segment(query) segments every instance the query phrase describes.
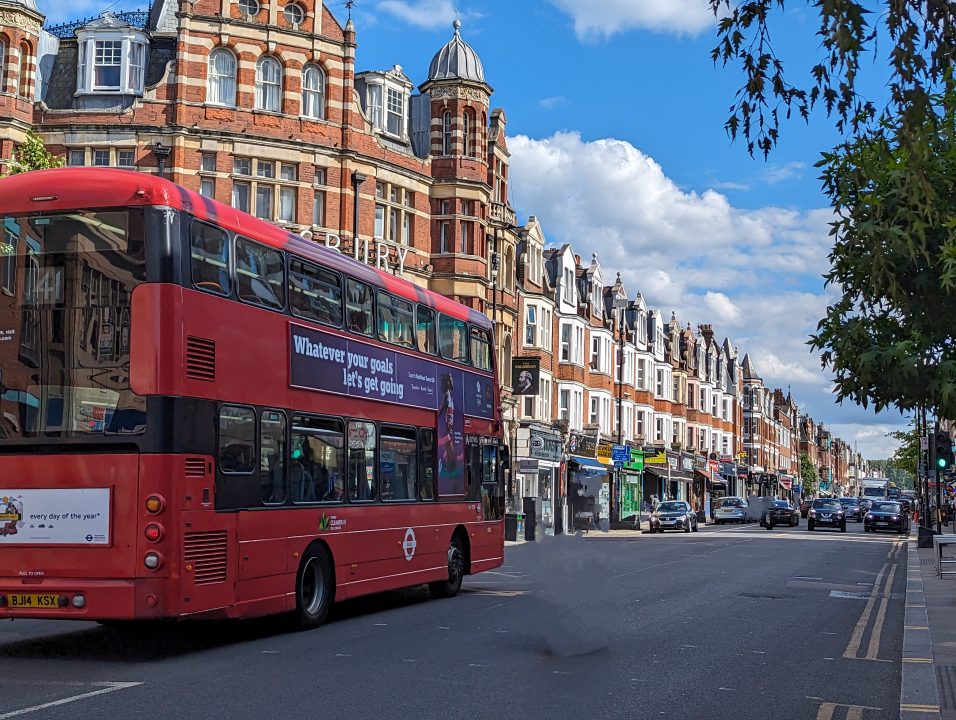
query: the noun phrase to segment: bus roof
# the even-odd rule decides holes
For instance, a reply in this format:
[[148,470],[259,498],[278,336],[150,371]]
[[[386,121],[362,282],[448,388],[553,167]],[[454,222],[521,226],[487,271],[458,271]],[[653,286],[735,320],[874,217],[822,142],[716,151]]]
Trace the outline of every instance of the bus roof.
[[69,167],[27,172],[0,179],[0,215],[19,215],[69,210],[137,206],[163,206],[186,212],[198,218],[280,249],[284,249],[385,289],[406,299],[424,304],[448,315],[490,330],[492,322],[486,315],[445,297],[294,234],[255,217],[151,174],[102,167]]

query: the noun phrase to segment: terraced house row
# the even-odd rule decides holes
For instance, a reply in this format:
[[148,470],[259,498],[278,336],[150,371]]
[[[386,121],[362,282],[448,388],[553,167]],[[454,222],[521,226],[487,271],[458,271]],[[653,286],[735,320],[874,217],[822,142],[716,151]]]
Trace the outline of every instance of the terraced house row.
[[[357,31],[350,18],[343,25],[321,0],[157,0],[139,12],[121,12],[50,27],[33,0],[0,0],[0,169],[32,130],[69,165],[109,166],[159,175],[453,298],[492,317],[503,392],[505,432],[514,450],[510,488],[514,504],[554,531],[569,527],[581,511],[568,498],[591,497],[593,511],[610,520],[627,520],[651,496],[688,498],[703,510],[716,494],[793,491],[800,449],[810,450],[821,479],[834,490],[860,471],[861,458],[800,412],[790,394],[764,385],[752,359],[708,325],[690,326],[651,307],[594,257],[583,262],[571,246],[552,248],[537,217],[519,225],[509,199],[510,179],[505,110],[492,105],[493,92],[477,52],[463,39],[459,22],[427,68],[357,69]],[[11,276],[9,260],[0,262],[0,282]],[[611,447],[628,456],[614,470]]]

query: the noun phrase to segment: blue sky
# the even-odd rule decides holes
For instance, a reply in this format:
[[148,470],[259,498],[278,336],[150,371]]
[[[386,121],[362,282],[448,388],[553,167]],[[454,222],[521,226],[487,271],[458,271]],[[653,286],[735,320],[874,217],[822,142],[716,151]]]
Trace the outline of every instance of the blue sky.
[[[821,152],[839,139],[823,114],[785,124],[780,144],[768,160],[750,158],[742,142],[731,143],[722,128],[740,78],[734,70],[715,67],[709,56],[715,41],[715,22],[704,0],[359,0],[352,11],[358,34],[357,70],[384,69],[399,63],[416,85],[424,82],[432,55],[450,38],[456,10],[463,21],[462,36],[482,57],[487,82],[494,88],[493,106],[505,108],[512,159],[512,202],[522,220],[537,215],[551,244],[570,242],[585,259],[597,251],[609,285],[619,270],[632,297],[639,289],[651,304],[692,324],[710,322],[753,358],[759,373],[771,387],[790,387],[802,408],[872,458],[889,456],[894,445],[884,435],[902,422],[897,414],[876,415],[853,405],[835,406],[831,383],[805,344],[832,295],[820,278],[827,269],[829,211],[813,166]],[[791,2],[775,19],[774,48],[801,82],[817,58],[816,17],[804,2]],[[109,0],[37,0],[51,21],[93,15],[109,6]],[[878,98],[884,80],[879,60],[864,66],[866,89]],[[344,0],[331,0],[328,7],[343,24],[347,15]],[[136,9],[145,4],[120,0],[112,9]]]

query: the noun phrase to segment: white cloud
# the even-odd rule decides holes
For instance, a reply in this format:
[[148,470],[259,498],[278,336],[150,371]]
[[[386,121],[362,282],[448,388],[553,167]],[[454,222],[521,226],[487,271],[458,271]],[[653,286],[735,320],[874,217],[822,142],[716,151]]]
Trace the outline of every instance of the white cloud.
[[612,139],[585,140],[576,132],[562,132],[541,140],[519,135],[510,139],[512,176],[519,212],[537,215],[551,244],[569,242],[583,258],[596,251],[607,278],[619,270],[631,298],[640,290],[651,307],[659,308],[667,319],[673,309],[682,324],[713,323],[720,341],[726,336],[754,361],[757,371],[768,385],[790,390],[819,423],[895,424],[898,416],[877,419],[872,412],[849,405],[835,406],[831,379],[806,343],[836,290],[823,287],[822,275],[828,268],[830,209],[800,211],[775,207],[747,210],[734,207],[724,195],[712,189],[701,192],[684,191],[667,176],[660,165],[628,142]]
[[793,161],[782,166],[776,165],[772,165],[765,169],[762,175],[763,181],[770,185],[774,185],[788,180],[800,178],[807,166],[806,163],[799,161]]
[[387,13],[413,26],[429,30],[440,28],[449,27],[456,16],[467,18],[480,16],[480,14],[467,12],[462,13],[451,0],[381,0],[376,4],[376,9],[382,12]]
[[540,99],[537,104],[544,109],[549,110],[561,105],[567,102],[567,98],[563,96],[553,96]]
[[576,35],[583,40],[602,39],[634,29],[685,35],[696,35],[715,26],[715,19],[707,0],[603,0],[599,3],[580,0],[551,0],[553,4],[572,18]]

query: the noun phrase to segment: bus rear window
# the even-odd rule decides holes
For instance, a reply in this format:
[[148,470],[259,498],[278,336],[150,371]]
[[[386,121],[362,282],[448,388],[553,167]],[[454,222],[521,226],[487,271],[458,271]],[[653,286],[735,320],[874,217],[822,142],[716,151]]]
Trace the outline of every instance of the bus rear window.
[[290,264],[290,301],[292,312],[296,316],[332,326],[340,326],[342,322],[342,295],[339,276],[333,272],[321,268],[313,264],[294,259]]
[[237,288],[239,299],[249,303],[272,309],[282,309],[284,305],[285,286],[283,260],[281,252],[238,236],[236,242],[236,266]]
[[442,314],[439,321],[439,345],[442,357],[446,359],[462,363],[468,363],[468,341],[467,326],[465,322]]
[[145,256],[146,231],[143,208],[92,211],[78,210],[58,214],[0,217],[0,347],[2,376],[0,380],[0,439],[37,438],[64,438],[81,436],[143,433],[146,422],[146,399],[134,393],[130,386],[130,354],[132,334],[132,296],[136,286],[147,279]]

